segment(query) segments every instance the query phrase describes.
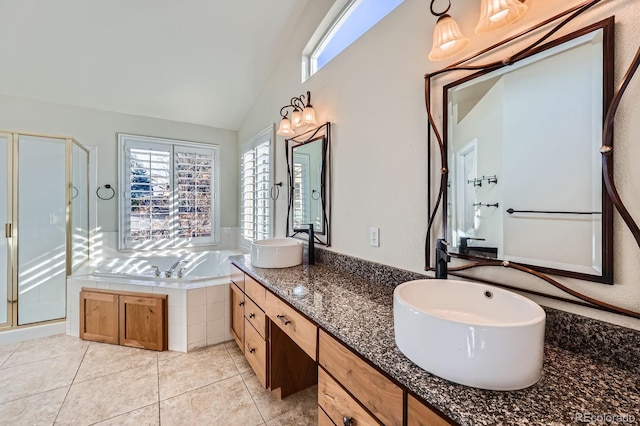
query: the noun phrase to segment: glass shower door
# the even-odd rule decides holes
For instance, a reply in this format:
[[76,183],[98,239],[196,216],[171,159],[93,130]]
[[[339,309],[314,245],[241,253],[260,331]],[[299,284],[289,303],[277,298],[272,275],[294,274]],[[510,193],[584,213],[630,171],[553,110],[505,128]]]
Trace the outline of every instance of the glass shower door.
[[65,317],[66,285],[66,140],[62,139],[19,135],[18,140],[17,170],[18,186],[17,238],[18,294],[18,326]]
[[[0,326],[5,326],[10,324],[11,319],[10,302],[12,299],[12,290],[9,264],[10,260],[9,251],[9,247],[7,235],[3,235],[0,239]],[[4,227],[9,223],[9,178],[10,174],[9,167],[9,141],[10,135],[0,133],[0,226]],[[8,231],[3,228],[2,232]]]

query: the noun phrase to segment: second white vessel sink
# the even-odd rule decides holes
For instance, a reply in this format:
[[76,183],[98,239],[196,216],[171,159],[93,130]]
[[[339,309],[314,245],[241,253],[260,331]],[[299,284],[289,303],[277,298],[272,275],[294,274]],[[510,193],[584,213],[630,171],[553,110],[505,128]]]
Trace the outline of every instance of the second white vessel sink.
[[251,262],[253,266],[264,268],[285,268],[300,265],[302,262],[304,242],[291,238],[275,238],[253,241],[251,247]]
[[423,279],[400,284],[394,291],[394,324],[396,344],[405,355],[420,367],[438,376],[456,383],[478,388],[496,390],[517,390],[533,385],[538,381],[542,373],[545,323],[546,317],[544,310],[534,302],[515,293],[496,287],[478,283],[456,280]]

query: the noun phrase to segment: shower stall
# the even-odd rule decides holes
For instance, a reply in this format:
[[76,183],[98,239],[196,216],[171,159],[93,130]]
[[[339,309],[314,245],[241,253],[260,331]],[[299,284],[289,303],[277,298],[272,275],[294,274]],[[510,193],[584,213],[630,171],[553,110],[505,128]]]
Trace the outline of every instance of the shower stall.
[[0,294],[6,295],[6,303],[0,303],[0,330],[12,329],[64,319],[66,314],[66,276],[89,259],[89,186],[88,181],[89,151],[73,138],[30,134],[18,132],[0,131],[0,224],[4,224],[5,238],[0,238]]

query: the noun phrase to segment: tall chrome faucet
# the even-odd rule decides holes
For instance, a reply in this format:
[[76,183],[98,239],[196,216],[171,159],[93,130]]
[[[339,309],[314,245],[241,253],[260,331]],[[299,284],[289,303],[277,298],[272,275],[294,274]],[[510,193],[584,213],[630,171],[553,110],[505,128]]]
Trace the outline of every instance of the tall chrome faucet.
[[314,228],[313,224],[303,224],[303,226],[308,226],[308,228],[294,228],[293,231],[297,233],[300,232],[307,233],[309,237],[308,240],[308,250],[307,254],[308,256],[307,260],[308,265],[312,265],[315,264],[315,239]]
[[448,271],[448,263],[450,260],[450,256],[447,249],[448,243],[443,239],[437,239],[436,243],[435,258],[436,262],[435,267],[435,278],[440,279],[447,279]]
[[188,261],[186,260],[180,259],[172,265],[169,269],[165,271],[165,275],[167,278],[171,278],[172,275],[177,267],[182,263],[188,263]]

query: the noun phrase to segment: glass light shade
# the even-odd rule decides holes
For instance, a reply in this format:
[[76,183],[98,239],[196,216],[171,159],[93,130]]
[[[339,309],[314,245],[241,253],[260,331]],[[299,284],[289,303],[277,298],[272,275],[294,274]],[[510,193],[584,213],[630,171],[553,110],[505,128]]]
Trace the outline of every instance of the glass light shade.
[[528,6],[519,0],[481,0],[481,12],[479,20],[474,31],[479,34],[489,32],[514,22],[521,18],[528,11]]
[[284,118],[281,120],[279,128],[277,132],[278,135],[287,137],[288,136],[293,136],[295,133],[293,129],[292,128],[290,120],[286,117],[282,117]]
[[469,41],[462,33],[457,23],[447,14],[440,16],[435,26],[433,37],[433,45],[428,57],[432,61],[440,61],[455,55],[460,52],[468,45]]
[[309,106],[306,106],[302,112],[303,122],[304,125],[317,125],[315,114],[315,112],[312,106],[308,105]]
[[303,125],[303,116],[302,111],[298,110],[300,109],[295,109],[292,114],[291,121],[291,127],[294,129],[298,128],[305,125],[304,123]]

